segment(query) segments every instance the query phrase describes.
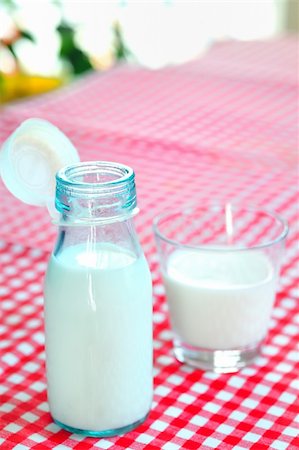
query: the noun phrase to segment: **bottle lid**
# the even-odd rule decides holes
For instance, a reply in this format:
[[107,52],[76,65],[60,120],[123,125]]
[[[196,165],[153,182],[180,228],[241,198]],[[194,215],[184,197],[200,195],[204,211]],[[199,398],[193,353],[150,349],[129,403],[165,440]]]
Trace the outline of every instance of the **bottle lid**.
[[35,118],[31,118],[23,122],[10,136],[4,143],[0,152],[0,171],[3,181],[10,192],[16,197],[25,203],[38,206],[46,206],[55,196],[55,175],[58,170],[65,166],[79,162],[79,156],[76,149],[71,142],[56,126],[45,120]]

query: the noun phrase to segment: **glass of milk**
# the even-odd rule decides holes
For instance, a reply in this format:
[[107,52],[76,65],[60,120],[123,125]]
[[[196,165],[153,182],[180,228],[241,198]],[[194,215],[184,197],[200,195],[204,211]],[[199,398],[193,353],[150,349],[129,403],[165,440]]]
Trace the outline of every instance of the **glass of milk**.
[[120,164],[105,162],[88,162],[73,165],[59,171],[56,177],[56,208],[60,214],[58,235],[55,248],[50,258],[45,280],[45,310],[46,366],[49,402],[51,415],[56,423],[71,432],[100,437],[121,434],[134,428],[145,420],[149,412],[152,399],[152,291],[150,272],[136,235],[132,218],[137,211],[134,172],[128,167]]
[[261,345],[267,334],[276,291],[283,251],[288,230],[287,223],[276,214],[270,211],[226,205],[200,207],[162,214],[154,221],[154,229],[171,321],[175,357],[180,361],[202,369],[223,373],[234,372],[252,362],[259,352]]

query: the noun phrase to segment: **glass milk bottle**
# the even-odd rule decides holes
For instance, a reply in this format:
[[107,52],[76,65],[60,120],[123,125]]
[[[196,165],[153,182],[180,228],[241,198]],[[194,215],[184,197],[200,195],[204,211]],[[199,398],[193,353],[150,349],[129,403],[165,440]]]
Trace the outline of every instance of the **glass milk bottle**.
[[150,273],[135,231],[132,218],[136,210],[136,194],[133,170],[123,165],[107,162],[88,162],[73,165],[59,171],[56,177],[56,209],[60,212],[58,239],[49,263],[45,280],[45,311],[46,367],[50,411],[55,422],[67,430],[92,436],[111,436],[129,431],[144,421],[150,409],[152,398],[152,290]]

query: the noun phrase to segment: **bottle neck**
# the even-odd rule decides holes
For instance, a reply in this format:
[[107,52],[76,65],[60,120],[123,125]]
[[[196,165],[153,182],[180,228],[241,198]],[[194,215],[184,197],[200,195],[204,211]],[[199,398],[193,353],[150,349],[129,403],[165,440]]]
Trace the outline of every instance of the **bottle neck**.
[[134,210],[129,213],[125,214],[117,214],[113,215],[111,210],[105,217],[101,212],[97,211],[90,211],[89,209],[90,215],[79,215],[78,212],[74,215],[68,214],[61,214],[57,213],[57,215],[53,217],[52,223],[59,226],[60,228],[71,227],[95,227],[100,226],[111,225],[116,224],[122,222],[132,222],[133,218],[139,213],[139,208],[135,207]]
[[78,224],[75,226],[69,226],[69,224],[61,222],[58,231],[58,236],[54,252],[55,256],[58,256],[62,251],[71,246],[78,246],[82,248],[88,249],[89,252],[96,252],[100,251],[102,245],[116,247],[122,250],[139,257],[142,253],[135,228],[133,220],[130,218],[125,220],[108,223],[97,223],[93,222],[89,224]]
[[83,226],[88,225],[99,224],[103,225],[126,221],[132,217],[138,212],[137,205],[134,172],[128,167],[117,163],[101,162],[89,162],[73,165],[59,171],[56,177],[56,193],[55,206],[60,215],[59,224],[63,226],[70,225],[78,225]]

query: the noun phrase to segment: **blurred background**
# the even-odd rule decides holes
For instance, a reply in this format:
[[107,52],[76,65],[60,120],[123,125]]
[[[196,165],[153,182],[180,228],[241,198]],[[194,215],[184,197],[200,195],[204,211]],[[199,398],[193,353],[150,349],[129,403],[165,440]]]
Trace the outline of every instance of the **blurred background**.
[[216,42],[227,40],[264,40],[288,33],[298,33],[299,9],[299,0],[209,0],[187,1],[165,0],[139,1],[121,0],[117,1],[83,0],[0,0],[0,103],[4,103],[20,97],[42,93],[58,87],[89,71],[95,70],[102,71],[122,62],[138,64],[154,70],[168,65],[181,64],[201,56]]

